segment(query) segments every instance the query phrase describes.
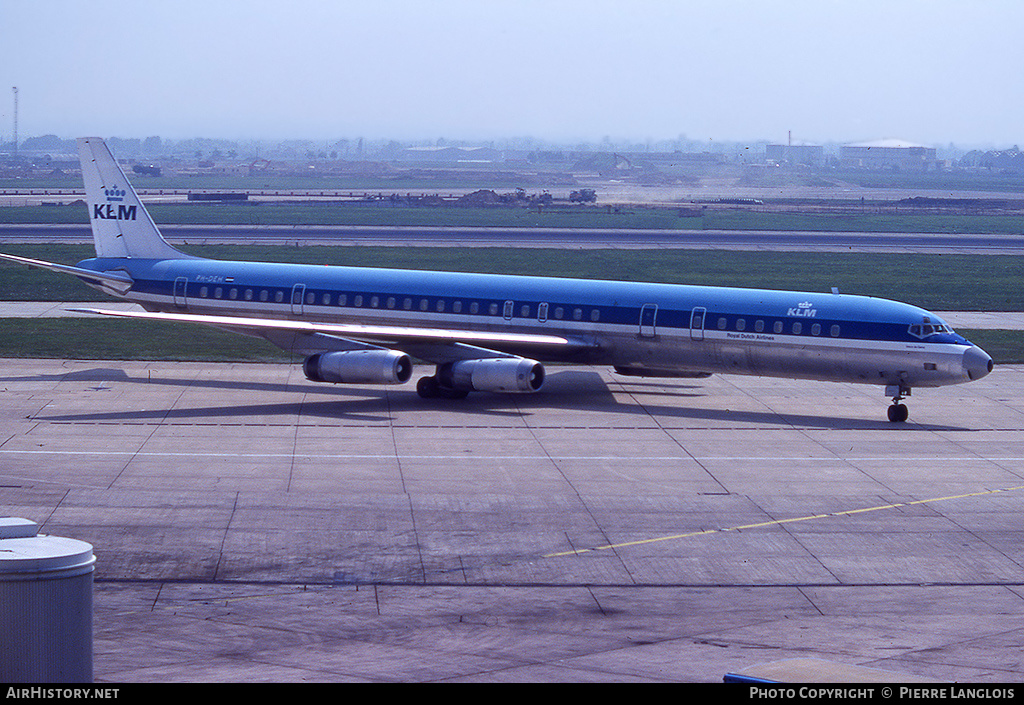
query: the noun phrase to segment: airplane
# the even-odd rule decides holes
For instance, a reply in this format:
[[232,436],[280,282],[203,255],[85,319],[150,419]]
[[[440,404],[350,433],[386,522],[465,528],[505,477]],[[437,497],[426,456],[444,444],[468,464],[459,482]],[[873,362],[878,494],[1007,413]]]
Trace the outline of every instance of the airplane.
[[887,413],[891,422],[905,422],[910,414],[903,401],[913,390],[980,380],[993,370],[993,359],[934,314],[909,304],[871,297],[825,293],[523,276],[213,260],[188,255],[167,244],[102,138],[85,137],[78,142],[96,255],[73,266],[2,254],[0,258],[79,277],[90,286],[125,301],[141,304],[143,311],[81,310],[108,316],[206,324],[265,339],[283,349],[304,356],[303,371],[310,381],[347,384],[402,384],[412,379],[414,358],[435,367],[415,385],[421,398],[459,399],[473,391],[531,393],[543,388],[546,361],[608,365],[623,376],[699,378],[721,373],[879,385],[892,400]]

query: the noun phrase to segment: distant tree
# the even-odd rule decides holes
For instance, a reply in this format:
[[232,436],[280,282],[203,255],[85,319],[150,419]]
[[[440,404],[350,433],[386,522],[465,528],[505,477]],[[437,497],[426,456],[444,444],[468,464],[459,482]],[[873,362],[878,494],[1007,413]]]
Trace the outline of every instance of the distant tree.
[[161,168],[157,166],[151,165],[134,164],[132,168],[135,174],[160,177],[162,172]]
[[28,138],[21,143],[21,148],[27,150],[51,150],[56,151],[62,147],[62,140],[55,135],[50,134],[41,136]]

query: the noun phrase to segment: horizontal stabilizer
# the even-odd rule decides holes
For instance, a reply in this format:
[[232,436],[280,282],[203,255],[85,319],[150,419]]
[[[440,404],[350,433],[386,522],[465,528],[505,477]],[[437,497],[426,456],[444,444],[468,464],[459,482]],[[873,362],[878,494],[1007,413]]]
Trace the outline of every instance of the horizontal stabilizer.
[[69,265],[65,265],[0,253],[0,259],[6,260],[56,272],[70,274],[100,283],[121,294],[126,293],[135,282],[127,273],[113,271],[99,272]]

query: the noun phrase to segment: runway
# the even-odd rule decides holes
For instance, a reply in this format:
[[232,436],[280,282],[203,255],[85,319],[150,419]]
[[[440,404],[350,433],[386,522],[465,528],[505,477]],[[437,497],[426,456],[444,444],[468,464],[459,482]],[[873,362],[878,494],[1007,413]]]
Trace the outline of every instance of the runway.
[[880,388],[743,377],[678,380],[625,379],[598,368],[554,367],[542,393],[524,396],[475,394],[461,402],[419,400],[412,383],[392,388],[333,387],[306,382],[299,366],[3,360],[0,412],[0,513],[38,521],[43,532],[90,541],[96,550],[95,672],[97,681],[708,681],[765,661],[807,656],[889,670],[903,677],[1006,683],[1024,676],[1020,642],[1024,635],[1024,367],[1003,366],[976,384],[915,392],[908,425],[889,424]]

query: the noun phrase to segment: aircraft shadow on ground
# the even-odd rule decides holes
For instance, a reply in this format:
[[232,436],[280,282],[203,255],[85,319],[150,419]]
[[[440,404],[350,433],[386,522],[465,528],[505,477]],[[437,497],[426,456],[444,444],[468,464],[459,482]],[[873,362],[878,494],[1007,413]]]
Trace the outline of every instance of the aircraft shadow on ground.
[[[543,391],[536,394],[472,394],[463,400],[421,399],[413,390],[390,391],[384,388],[233,380],[130,376],[121,368],[95,368],[64,373],[0,378],[0,381],[101,382],[162,385],[202,389],[217,389],[268,394],[297,393],[304,395],[302,400],[133,411],[106,410],[80,414],[40,415],[35,418],[56,422],[196,422],[227,419],[262,418],[269,424],[276,417],[301,417],[337,421],[392,422],[395,414],[428,410],[451,411],[459,408],[469,413],[507,417],[530,414],[535,410],[602,411],[670,419],[686,419],[717,424],[812,428],[903,431],[968,430],[960,427],[917,423],[893,424],[883,419],[855,419],[769,411],[715,409],[648,403],[653,398],[705,397],[699,384],[669,380],[615,379],[621,393],[642,395],[645,400],[630,404],[620,400],[597,371],[557,370],[548,374]],[[325,396],[330,400],[310,400],[308,395]]]

